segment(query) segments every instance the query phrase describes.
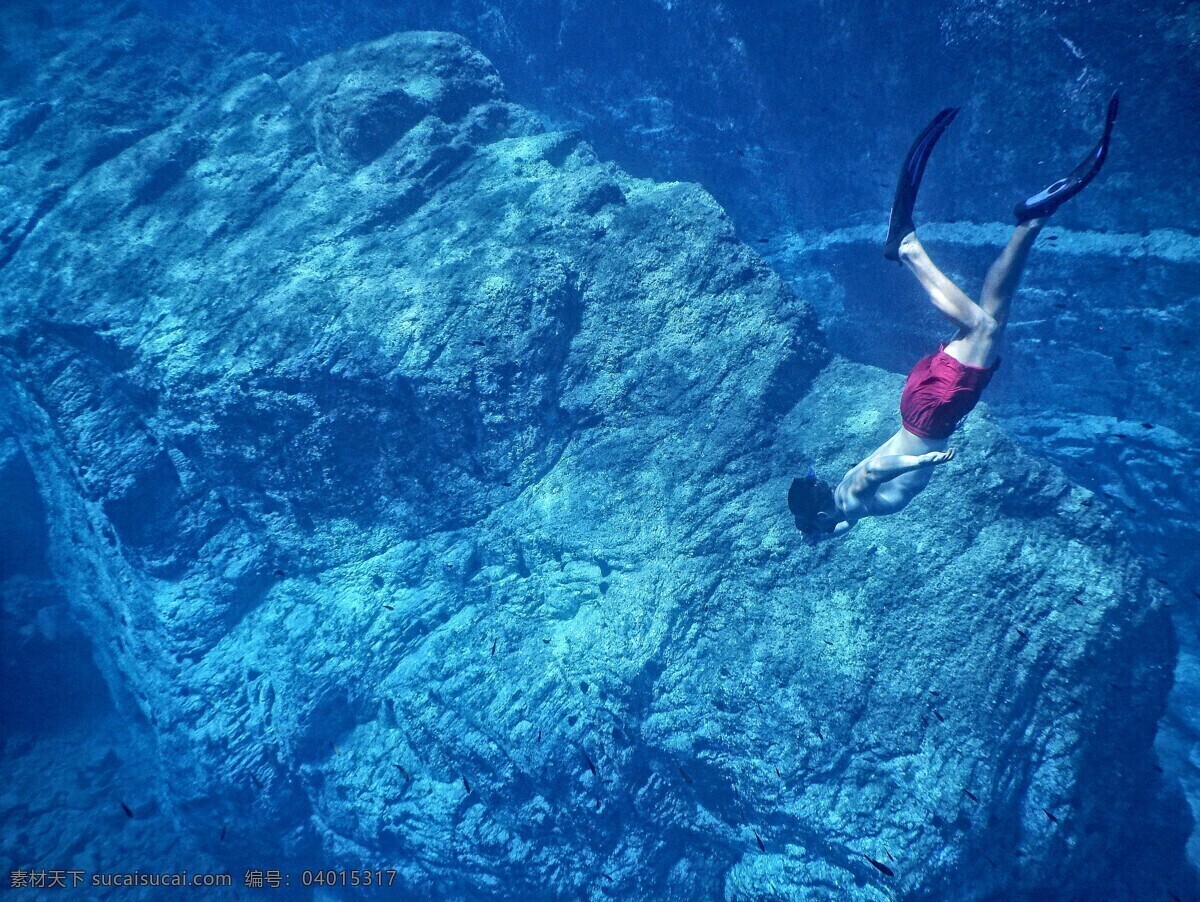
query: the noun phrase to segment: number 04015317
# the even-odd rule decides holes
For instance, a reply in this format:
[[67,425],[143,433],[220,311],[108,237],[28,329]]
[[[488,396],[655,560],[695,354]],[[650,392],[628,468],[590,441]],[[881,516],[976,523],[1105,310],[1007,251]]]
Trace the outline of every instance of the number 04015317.
[[392,886],[396,878],[397,871],[393,869],[370,870],[362,869],[323,869],[321,870],[305,870],[301,872],[301,881],[304,886]]

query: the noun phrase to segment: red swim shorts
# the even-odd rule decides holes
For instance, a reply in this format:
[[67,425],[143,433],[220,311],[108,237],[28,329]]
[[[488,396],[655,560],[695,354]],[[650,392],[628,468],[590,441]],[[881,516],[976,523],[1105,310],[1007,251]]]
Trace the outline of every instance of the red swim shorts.
[[945,353],[943,344],[936,353],[923,358],[915,365],[908,377],[901,397],[900,408],[903,425],[910,432],[923,438],[939,440],[948,438],[977,403],[984,389],[999,365],[999,359],[989,368],[966,365]]

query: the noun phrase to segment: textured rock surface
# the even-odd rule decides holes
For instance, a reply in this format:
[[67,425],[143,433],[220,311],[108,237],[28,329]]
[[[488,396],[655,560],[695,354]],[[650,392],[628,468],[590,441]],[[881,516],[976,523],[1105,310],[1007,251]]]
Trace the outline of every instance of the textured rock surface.
[[[810,460],[834,474],[894,430],[898,376],[828,357],[813,313],[744,245],[718,205],[697,186],[641,182],[600,161],[575,133],[549,132],[508,100],[490,64],[454,35],[415,32],[352,48],[285,74],[261,57],[216,61],[178,97],[138,104],[139,82],[119,67],[97,71],[6,151],[13,243],[0,275],[4,495],[28,515],[6,530],[4,626],[17,639],[13,670],[62,636],[91,652],[132,738],[121,738],[108,714],[77,763],[123,761],[102,787],[107,817],[134,761],[145,778],[118,840],[102,830],[84,848],[43,815],[26,831],[20,790],[8,790],[3,852],[15,863],[89,867],[136,854],[158,863],[191,853],[220,867],[393,867],[410,895],[824,898],[954,897],[1192,892],[1182,859],[1187,813],[1155,769],[1151,745],[1175,651],[1161,591],[1126,548],[1102,501],[1025,454],[981,413],[964,432],[961,459],[902,517],[861,525],[841,543],[806,544],[782,505],[788,477]],[[86,30],[54,32],[62,47],[43,68],[8,67],[8,114],[18,118],[95,48]],[[115,154],[94,156],[112,124],[62,137],[121,96],[139,133]],[[18,776],[62,744],[64,726],[31,737],[14,729],[3,766]],[[139,16],[83,24],[146,36]],[[166,34],[151,70],[184,55]],[[101,796],[89,785],[71,803],[91,812]]]
[[[951,103],[965,105],[923,188],[918,222],[975,221],[925,233],[950,245],[938,259],[975,286],[1004,234],[1014,200],[1060,175],[1094,139],[1107,91],[1120,86],[1124,102],[1112,154],[1100,183],[1056,216],[1057,245],[1041,242],[1019,306],[1032,311],[1014,331],[1006,374],[989,393],[1004,424],[1031,450],[1066,468],[1071,477],[1128,510],[1123,522],[1159,582],[1171,590],[1184,650],[1164,738],[1167,769],[1189,784],[1193,810],[1200,811],[1200,644],[1196,605],[1200,584],[1195,483],[1200,475],[1196,430],[1195,298],[1200,170],[1194,147],[1200,128],[1200,13],[1188,0],[1159,0],[1130,7],[1113,4],[937,2],[762,3],[730,0],[717,4],[629,0],[417,0],[403,4],[223,0],[189,8],[234,23],[250,45],[297,54],[402,27],[440,27],[465,33],[492,57],[519,97],[583,131],[600,152],[644,176],[695,179],[706,185],[799,293],[818,304],[833,351],[904,373],[940,326],[923,305],[895,305],[914,291],[907,276],[886,273],[878,257],[898,158],[930,112]],[[1199,833],[1192,840],[1192,861],[1200,863]]]

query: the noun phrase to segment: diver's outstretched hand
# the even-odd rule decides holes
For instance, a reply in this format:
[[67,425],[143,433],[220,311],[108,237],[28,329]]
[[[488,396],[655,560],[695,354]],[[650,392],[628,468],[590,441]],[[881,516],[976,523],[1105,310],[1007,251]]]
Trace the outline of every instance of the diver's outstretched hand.
[[920,460],[923,465],[930,466],[944,463],[952,459],[955,455],[955,449],[952,448],[945,451],[935,452],[929,452],[920,456]]

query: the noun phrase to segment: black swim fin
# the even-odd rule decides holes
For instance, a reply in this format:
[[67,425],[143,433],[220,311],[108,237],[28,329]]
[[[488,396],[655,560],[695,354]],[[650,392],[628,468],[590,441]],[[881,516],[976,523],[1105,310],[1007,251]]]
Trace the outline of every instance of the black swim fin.
[[934,146],[959,111],[958,107],[944,109],[938,113],[919,135],[910,148],[901,170],[892,207],[887,238],[884,247],[884,258],[895,261],[899,260],[898,248],[902,239],[915,230],[912,218],[912,211],[927,162]]
[[1096,176],[1107,157],[1111,135],[1118,109],[1118,93],[1114,92],[1109,102],[1104,131],[1096,146],[1068,176],[1055,182],[1040,192],[1028,198],[1017,205],[1014,211],[1019,224],[1031,219],[1049,216],[1064,202],[1077,194]]

